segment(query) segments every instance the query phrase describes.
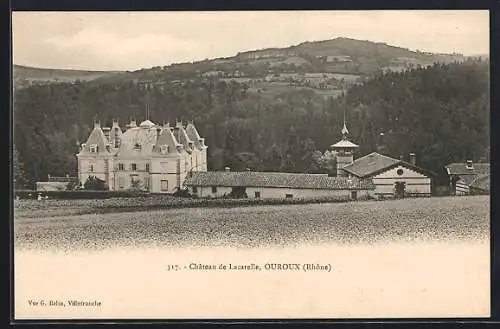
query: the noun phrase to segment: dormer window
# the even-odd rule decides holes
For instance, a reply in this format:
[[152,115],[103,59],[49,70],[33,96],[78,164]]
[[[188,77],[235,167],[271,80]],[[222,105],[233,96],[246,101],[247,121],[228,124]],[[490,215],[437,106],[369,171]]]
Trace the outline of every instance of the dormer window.
[[160,150],[162,154],[165,154],[169,152],[169,148],[168,145],[167,145],[164,144],[160,146]]
[[134,145],[134,150],[141,150],[141,144],[137,143]]
[[93,144],[89,146],[89,151],[92,153],[97,153],[98,149],[98,148],[97,144]]

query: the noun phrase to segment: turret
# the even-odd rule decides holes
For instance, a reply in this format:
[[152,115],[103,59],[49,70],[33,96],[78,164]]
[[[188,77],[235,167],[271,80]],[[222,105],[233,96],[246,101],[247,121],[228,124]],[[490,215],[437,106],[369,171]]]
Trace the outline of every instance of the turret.
[[343,127],[341,131],[342,135],[342,139],[338,142],[332,145],[331,144],[331,149],[335,152],[336,156],[336,162],[337,176],[347,176],[346,172],[343,169],[344,167],[353,163],[354,159],[353,160],[354,155],[353,154],[359,146],[353,143],[348,140],[349,131],[348,131],[344,116],[344,122]]

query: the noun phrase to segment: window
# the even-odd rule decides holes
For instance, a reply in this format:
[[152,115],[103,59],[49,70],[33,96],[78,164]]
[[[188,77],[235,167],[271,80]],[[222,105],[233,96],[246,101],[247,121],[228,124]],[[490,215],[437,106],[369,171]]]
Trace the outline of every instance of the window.
[[290,199],[294,197],[293,196],[292,194],[286,194],[285,197],[286,199]]
[[212,193],[217,193],[217,187],[216,186],[212,186]]
[[131,169],[132,171],[136,171],[137,169],[137,165],[134,163],[131,164]]
[[161,169],[160,169],[162,173],[168,173],[168,163],[166,162],[161,162],[160,165]]
[[120,177],[119,176],[118,181],[119,188],[124,188],[124,185],[125,181],[124,177]]
[[118,170],[123,171],[124,169],[124,164],[123,163],[119,163],[118,166]]
[[401,176],[402,174],[403,176],[403,169],[398,169],[397,171],[397,175]]
[[161,190],[164,191],[168,191],[168,181],[166,180],[161,180]]
[[357,200],[357,191],[351,191],[351,199],[353,200]]
[[161,145],[160,147],[161,153],[163,153],[164,154],[169,152],[169,149],[168,145]]
[[94,168],[93,164],[90,164],[89,167],[89,172],[94,172]]
[[137,150],[141,150],[141,144],[137,143],[134,145],[134,149]]
[[194,186],[192,188],[193,193],[197,193],[197,188],[198,187]]
[[146,163],[145,168],[146,172],[149,172],[150,170],[150,164],[148,163]]
[[98,148],[97,144],[93,144],[89,146],[89,149],[91,153],[97,153],[98,149]]
[[261,192],[257,191],[255,193],[255,198],[260,198],[260,193]]

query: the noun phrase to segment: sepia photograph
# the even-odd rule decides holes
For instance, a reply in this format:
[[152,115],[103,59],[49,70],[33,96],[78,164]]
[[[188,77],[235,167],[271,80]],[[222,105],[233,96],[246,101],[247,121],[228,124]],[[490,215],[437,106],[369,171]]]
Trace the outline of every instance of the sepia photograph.
[[486,10],[291,11],[262,11],[12,12],[12,79],[13,279],[14,320],[25,320],[324,319],[490,318],[490,13]]

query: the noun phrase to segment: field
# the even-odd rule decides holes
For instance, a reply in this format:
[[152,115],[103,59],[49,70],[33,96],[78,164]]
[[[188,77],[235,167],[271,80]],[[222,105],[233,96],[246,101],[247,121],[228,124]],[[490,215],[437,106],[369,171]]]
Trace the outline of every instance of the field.
[[[53,216],[43,209],[36,210],[16,216],[14,223],[16,247],[43,248],[62,247],[66,249],[81,247],[102,248],[117,245],[136,245],[140,242],[165,247],[178,246],[207,245],[246,247],[258,247],[262,245],[279,245],[321,242],[352,243],[403,240],[486,239],[489,233],[489,216],[488,199],[484,197],[463,197],[457,198],[410,199],[398,201],[372,201],[335,204],[322,204],[275,206],[259,206],[232,208],[188,209],[157,210],[146,212],[132,212],[100,214],[96,213],[64,216]],[[63,201],[78,206],[95,203],[100,200]]]
[[[203,318],[304,317],[354,318],[373,317],[467,317],[489,316],[489,197],[484,196],[410,199],[391,201],[369,201],[329,204],[251,206],[235,208],[195,208],[98,214],[50,216],[43,212],[17,215],[14,220],[15,246],[15,298],[16,318],[63,318],[172,318],[195,317]],[[217,271],[185,270],[189,264],[238,264],[307,263],[330,264],[332,272],[250,271]],[[102,308],[32,308],[26,300],[34,298],[58,299],[77,298],[103,301]],[[167,271],[168,265],[179,264],[181,271]]]

